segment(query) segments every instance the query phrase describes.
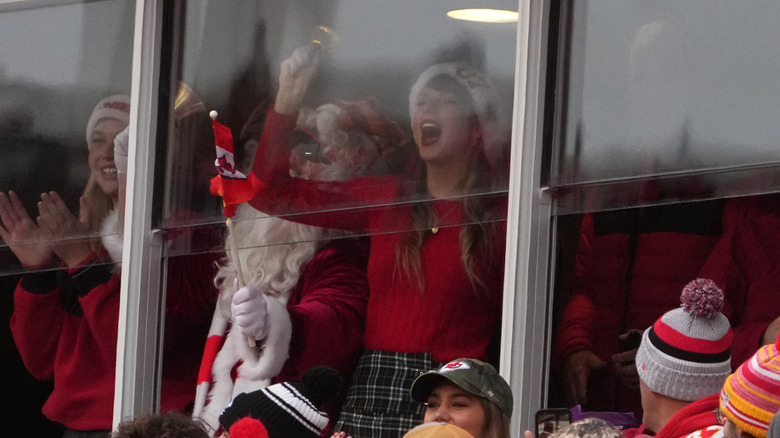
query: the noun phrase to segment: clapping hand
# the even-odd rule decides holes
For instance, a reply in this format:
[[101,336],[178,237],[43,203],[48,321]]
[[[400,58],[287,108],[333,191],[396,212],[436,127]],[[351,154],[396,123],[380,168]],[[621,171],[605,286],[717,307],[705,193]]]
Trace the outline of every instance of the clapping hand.
[[15,192],[9,191],[7,195],[0,191],[0,237],[9,247],[19,260],[23,266],[29,269],[42,268],[53,260],[54,254],[49,244],[43,240],[43,231],[28,214]]
[[38,224],[42,231],[44,237],[49,240],[54,253],[70,267],[77,267],[91,252],[88,237],[89,230],[88,207],[84,196],[80,200],[79,218],[73,215],[59,195],[52,191],[41,195],[41,200],[38,204],[39,211]]

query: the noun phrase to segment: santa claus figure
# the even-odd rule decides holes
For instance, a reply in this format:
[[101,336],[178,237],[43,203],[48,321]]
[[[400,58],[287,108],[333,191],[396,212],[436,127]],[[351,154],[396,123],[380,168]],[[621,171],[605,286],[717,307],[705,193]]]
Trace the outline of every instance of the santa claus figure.
[[[298,381],[305,370],[318,365],[330,366],[348,378],[355,367],[363,347],[362,340],[368,293],[366,273],[368,240],[342,231],[306,225],[267,215],[246,204],[241,204],[234,218],[234,235],[239,246],[238,257],[246,286],[239,289],[234,264],[227,260],[219,269],[215,282],[221,290],[202,367],[197,399],[193,416],[202,420],[216,431],[219,427],[218,417],[238,394],[252,392],[279,381]],[[373,99],[322,105],[315,110],[301,111],[295,127],[289,160],[291,176],[322,181],[340,181],[363,175],[388,173],[387,157],[396,153],[404,143],[405,135],[396,123],[381,113]],[[338,417],[339,398],[326,408],[334,419]]]

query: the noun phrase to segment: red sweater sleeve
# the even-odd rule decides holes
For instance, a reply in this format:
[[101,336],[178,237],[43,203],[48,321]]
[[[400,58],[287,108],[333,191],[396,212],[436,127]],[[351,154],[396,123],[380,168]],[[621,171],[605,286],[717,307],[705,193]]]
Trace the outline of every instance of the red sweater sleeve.
[[[56,271],[41,273],[29,274],[18,283],[14,295],[14,312],[11,319],[11,329],[17,348],[28,371],[36,378],[42,380],[51,380],[54,376],[54,366],[60,332],[59,328],[64,317],[59,290],[56,286]],[[35,293],[25,289],[24,285],[28,285],[31,281],[36,282],[39,288]]]
[[272,186],[282,185],[290,180],[289,169],[289,162],[290,144],[296,124],[296,116],[280,114],[269,108],[264,129],[259,142],[253,165],[253,173],[267,185]]
[[285,379],[298,380],[307,369],[316,365],[331,366],[347,376],[353,371],[363,347],[363,336],[369,287],[366,272],[368,245],[367,239],[339,239],[325,246],[306,267],[293,295],[295,302],[288,305],[294,328],[290,349],[290,356],[282,373]]
[[[105,282],[95,285],[88,294],[79,298],[86,323],[102,355],[109,364],[116,361],[120,296],[120,280],[118,276],[112,274]],[[106,266],[97,266],[93,269],[106,269]]]

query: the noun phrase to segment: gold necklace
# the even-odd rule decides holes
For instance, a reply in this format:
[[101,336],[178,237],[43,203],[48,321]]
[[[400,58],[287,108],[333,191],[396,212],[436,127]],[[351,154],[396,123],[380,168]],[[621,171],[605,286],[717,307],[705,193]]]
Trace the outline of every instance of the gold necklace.
[[[431,229],[432,234],[436,234],[440,231],[439,227],[435,223],[438,222],[439,217],[434,208],[433,215],[433,219],[434,225]],[[454,203],[453,204],[446,213],[441,216],[446,218],[448,216],[453,212],[458,205],[458,203],[453,201],[449,201]]]

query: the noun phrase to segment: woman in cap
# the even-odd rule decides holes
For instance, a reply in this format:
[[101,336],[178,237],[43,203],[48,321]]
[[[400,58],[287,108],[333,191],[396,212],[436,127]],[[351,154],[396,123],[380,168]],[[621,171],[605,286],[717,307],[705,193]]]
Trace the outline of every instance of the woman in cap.
[[[423,426],[437,424],[446,424],[459,427],[475,438],[508,438],[510,434],[510,421],[513,404],[513,397],[509,386],[492,365],[476,359],[461,358],[452,361],[439,368],[422,374],[414,380],[410,391],[411,399],[424,405],[423,425],[414,428],[409,434]],[[343,432],[335,433],[331,438],[350,438]]]
[[437,370],[432,370],[418,377],[414,382],[411,389],[411,399],[425,404],[424,422],[442,422],[455,425],[465,430],[475,437],[494,438],[508,438],[513,401],[511,390],[506,382],[491,365],[475,359],[463,359],[451,361]]

